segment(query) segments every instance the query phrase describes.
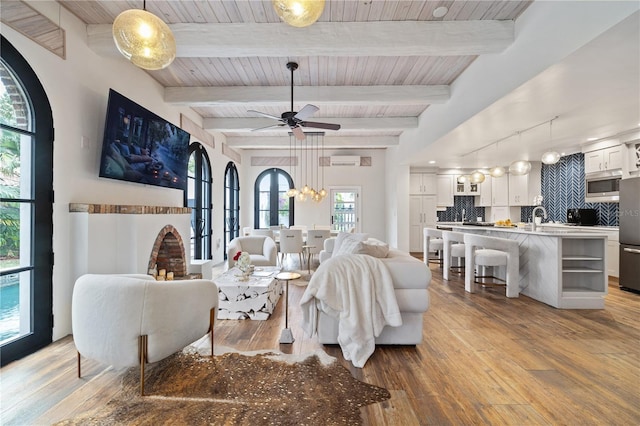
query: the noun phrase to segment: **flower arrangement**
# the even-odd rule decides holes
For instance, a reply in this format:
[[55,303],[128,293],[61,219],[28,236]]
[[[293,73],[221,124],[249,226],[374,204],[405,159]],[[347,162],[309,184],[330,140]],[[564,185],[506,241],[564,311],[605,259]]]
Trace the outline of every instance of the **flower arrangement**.
[[240,251],[234,256],[233,260],[237,262],[237,266],[242,272],[246,272],[249,271],[251,264],[251,260],[250,256],[248,252],[240,252]]

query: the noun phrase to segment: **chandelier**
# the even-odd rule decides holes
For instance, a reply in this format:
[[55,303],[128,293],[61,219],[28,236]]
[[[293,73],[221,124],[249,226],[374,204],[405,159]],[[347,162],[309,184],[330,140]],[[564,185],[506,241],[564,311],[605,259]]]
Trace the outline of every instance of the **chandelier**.
[[[289,154],[290,175],[293,176],[294,184],[285,194],[289,197],[294,197],[299,201],[303,202],[310,200],[320,203],[326,196],[327,192],[324,186],[324,167],[320,176],[320,157],[324,155],[324,132],[304,132],[305,138],[299,141],[290,131]],[[305,183],[299,190],[296,186],[301,183]],[[299,157],[296,155],[299,151]]]
[[172,63],[176,55],[176,46],[175,39],[170,29],[165,22],[155,15],[146,11],[146,0],[143,3],[143,10],[135,9],[126,10],[118,15],[114,21],[112,30],[115,43],[120,53],[138,67],[148,70],[157,70],[165,68]]
[[316,22],[324,10],[325,0],[272,0],[272,4],[279,17],[288,24],[295,27],[306,27]]

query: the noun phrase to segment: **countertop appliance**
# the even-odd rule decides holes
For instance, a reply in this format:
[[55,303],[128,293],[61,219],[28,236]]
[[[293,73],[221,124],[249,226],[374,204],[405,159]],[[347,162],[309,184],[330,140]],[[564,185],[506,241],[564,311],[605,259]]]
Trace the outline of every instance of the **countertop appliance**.
[[622,289],[636,291],[640,291],[640,177],[621,180],[620,185],[619,226],[620,258],[619,284]]
[[585,226],[593,226],[597,225],[597,215],[595,209],[586,209],[575,208],[567,210],[567,221],[566,221],[568,225]]

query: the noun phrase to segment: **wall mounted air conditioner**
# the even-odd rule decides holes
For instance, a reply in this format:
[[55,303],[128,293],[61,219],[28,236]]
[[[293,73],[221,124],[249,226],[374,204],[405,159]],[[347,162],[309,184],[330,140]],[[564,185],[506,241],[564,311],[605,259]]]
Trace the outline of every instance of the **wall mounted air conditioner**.
[[360,166],[360,156],[330,156],[330,166]]

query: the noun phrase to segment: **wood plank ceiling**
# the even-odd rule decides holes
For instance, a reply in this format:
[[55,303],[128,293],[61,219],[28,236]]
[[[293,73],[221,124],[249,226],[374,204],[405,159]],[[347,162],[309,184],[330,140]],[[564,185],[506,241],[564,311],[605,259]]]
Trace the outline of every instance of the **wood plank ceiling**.
[[[280,21],[269,1],[241,0],[237,1],[147,1],[146,8],[169,24],[175,34],[178,51],[176,60],[164,70],[150,71],[150,75],[166,88],[166,102],[189,106],[204,118],[205,128],[223,132],[233,147],[266,147],[264,141],[288,140],[286,129],[252,132],[252,128],[267,126],[275,122],[246,112],[251,109],[277,116],[290,109],[290,74],[284,65],[289,61],[299,62],[299,68],[294,74],[294,111],[311,102],[321,108],[312,118],[343,124],[338,132],[328,131],[325,140],[339,136],[342,145],[363,146],[363,139],[374,141],[371,146],[393,146],[404,129],[416,127],[419,115],[433,103],[447,102],[449,87],[480,54],[501,52],[513,42],[513,22],[530,5],[531,1],[435,1],[327,0],[324,11],[317,23],[305,28],[293,28]],[[90,48],[103,55],[119,55],[111,39],[111,25],[118,13],[131,8],[141,8],[142,1],[91,1],[59,0],[62,5],[86,23]],[[442,6],[449,8],[443,17],[435,18],[433,11]]]

